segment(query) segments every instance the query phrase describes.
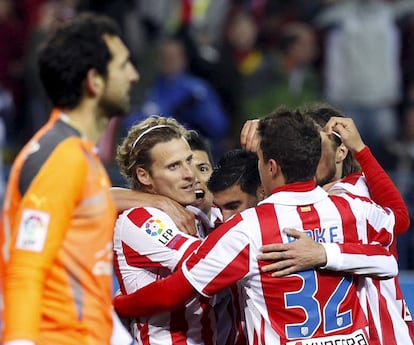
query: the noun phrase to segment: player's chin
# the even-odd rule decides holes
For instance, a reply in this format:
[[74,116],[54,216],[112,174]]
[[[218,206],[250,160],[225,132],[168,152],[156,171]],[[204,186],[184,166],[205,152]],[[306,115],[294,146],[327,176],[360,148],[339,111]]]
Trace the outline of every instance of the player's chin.
[[205,200],[204,198],[197,198],[190,204],[193,206],[198,208],[202,208],[203,204],[204,206]]
[[176,201],[183,205],[188,205],[193,204],[196,200],[196,198],[194,192],[195,191],[187,192],[184,191],[180,193],[177,193],[176,197]]

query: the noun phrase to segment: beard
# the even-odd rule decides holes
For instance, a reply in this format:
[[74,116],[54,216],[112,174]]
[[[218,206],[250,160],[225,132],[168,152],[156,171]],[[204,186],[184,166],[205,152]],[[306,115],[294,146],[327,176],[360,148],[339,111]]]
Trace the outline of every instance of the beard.
[[317,185],[321,186],[321,187],[329,183],[334,181],[335,179],[336,174],[336,170],[335,166],[331,166],[327,172],[322,176],[318,176],[320,175],[316,174],[316,181]]
[[99,107],[104,115],[108,118],[119,117],[124,117],[129,114],[130,110],[130,104],[126,100],[120,100],[116,101],[108,97],[103,97],[100,101],[99,103]]

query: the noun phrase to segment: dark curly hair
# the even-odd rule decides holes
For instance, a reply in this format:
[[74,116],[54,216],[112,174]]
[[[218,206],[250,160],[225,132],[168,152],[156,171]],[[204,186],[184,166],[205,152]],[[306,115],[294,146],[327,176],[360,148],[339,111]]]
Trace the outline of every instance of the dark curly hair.
[[310,180],[314,178],[321,155],[321,139],[318,128],[311,118],[302,114],[299,110],[291,110],[283,106],[281,106],[267,116],[259,120],[258,131],[260,138],[260,148],[263,153],[263,157],[265,161],[273,159],[280,165],[286,183],[301,182]]
[[112,57],[109,49],[104,39],[104,35],[116,36],[120,36],[120,31],[114,21],[108,17],[85,12],[81,14],[57,28],[40,49],[38,61],[40,78],[53,106],[65,109],[73,109],[78,105],[81,99],[83,84],[90,69],[96,69],[98,73],[105,77],[107,76],[107,66]]

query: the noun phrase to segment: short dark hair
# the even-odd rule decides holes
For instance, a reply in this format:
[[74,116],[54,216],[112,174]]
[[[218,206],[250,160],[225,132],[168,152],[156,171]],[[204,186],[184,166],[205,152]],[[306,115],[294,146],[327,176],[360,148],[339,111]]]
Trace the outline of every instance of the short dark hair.
[[319,131],[315,123],[310,117],[303,114],[298,110],[290,110],[283,105],[265,117],[259,120],[258,131],[260,139],[260,148],[263,153],[263,158],[266,162],[273,158],[280,166],[286,183],[303,182],[314,178],[321,155],[321,139]]
[[253,196],[256,196],[257,190],[261,183],[257,165],[258,158],[256,154],[252,152],[240,149],[235,149],[227,152],[220,158],[208,182],[208,189],[213,193],[224,191],[224,190],[235,185],[240,185],[241,190]]
[[188,133],[187,140],[191,150],[197,150],[206,152],[208,156],[210,163],[213,164],[213,160],[211,152],[210,146],[206,138],[199,133],[198,131],[194,130],[189,130]]
[[114,21],[108,17],[85,12],[81,14],[57,28],[40,49],[38,62],[40,78],[48,96],[55,107],[73,109],[78,105],[81,99],[83,86],[87,74],[90,69],[96,69],[98,73],[105,77],[107,76],[107,66],[112,57],[109,49],[103,37],[106,34],[112,36],[120,36],[120,30]]
[[[306,104],[300,108],[303,113],[309,116],[323,129],[331,117],[345,117],[341,111],[333,106],[327,103],[323,102],[317,102]],[[343,162],[342,168],[342,178],[352,173],[361,171],[360,165],[354,158],[351,152],[348,153]],[[342,143],[340,138],[334,136],[333,144],[335,149]]]

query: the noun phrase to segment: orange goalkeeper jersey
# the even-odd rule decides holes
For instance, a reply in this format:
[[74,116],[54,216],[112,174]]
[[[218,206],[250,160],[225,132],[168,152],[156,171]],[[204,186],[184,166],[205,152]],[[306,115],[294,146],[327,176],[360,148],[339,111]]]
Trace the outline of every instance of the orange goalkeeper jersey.
[[110,181],[92,143],[84,138],[55,110],[48,122],[23,149],[14,162],[7,188],[2,216],[1,243],[1,273],[4,298],[4,328],[3,341],[26,339],[42,345],[109,344],[112,328],[111,308],[112,296],[112,239],[116,210],[110,194]]

